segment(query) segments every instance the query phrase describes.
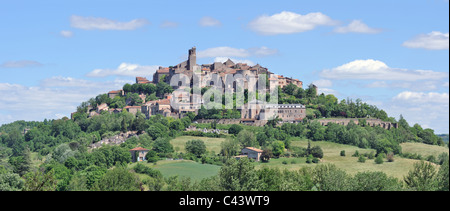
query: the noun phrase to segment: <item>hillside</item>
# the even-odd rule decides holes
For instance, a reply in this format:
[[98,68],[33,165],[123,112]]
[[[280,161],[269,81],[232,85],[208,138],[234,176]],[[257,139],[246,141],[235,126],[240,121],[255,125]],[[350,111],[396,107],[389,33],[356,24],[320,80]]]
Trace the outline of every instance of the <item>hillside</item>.
[[[421,159],[437,172],[448,167],[448,148],[432,129],[424,129],[418,124],[411,126],[402,117],[397,121],[382,110],[358,100],[339,100],[332,95],[316,94],[313,86],[303,89],[292,84],[278,90],[280,103],[300,103],[306,105],[307,117],[295,123],[283,122],[276,118],[261,126],[242,125],[238,124],[196,123],[198,119],[208,118],[217,119],[229,118],[236,114],[236,109],[215,109],[189,113],[180,118],[158,114],[149,116],[139,112],[128,112],[126,107],[134,103],[139,104],[139,100],[125,97],[140,95],[131,92],[126,95],[112,98],[105,94],[82,103],[71,119],[67,118],[37,122],[19,121],[0,126],[0,175],[7,175],[16,181],[16,186],[11,187],[8,182],[7,190],[42,190],[25,182],[45,177],[54,178],[39,186],[47,190],[69,191],[74,190],[114,190],[109,178],[138,176],[139,181],[129,181],[119,187],[129,190],[147,189],[152,190],[193,190],[241,190],[245,187],[254,190],[287,190],[285,185],[270,186],[270,181],[263,179],[269,175],[278,175],[280,180],[292,184],[288,179],[310,177],[319,178],[331,175],[328,171],[339,173],[352,185],[363,172],[376,172],[391,181],[385,188],[398,190],[419,188],[405,181],[404,176],[417,169]],[[234,168],[246,168],[246,174],[254,179],[245,180],[246,186],[229,186],[232,182],[224,182],[236,177]],[[260,149],[262,162],[243,158],[237,161],[235,157],[246,147]],[[299,186],[292,186],[292,190],[311,190],[325,187],[322,180],[312,181],[300,179]],[[106,144],[95,149],[90,146],[120,134],[134,134],[117,145]],[[145,165],[132,164],[130,150],[137,148],[147,150],[145,155],[141,155]],[[226,130],[223,134],[198,131],[193,132],[185,131],[189,126]],[[370,124],[369,118],[395,123],[397,127],[387,128]],[[355,119],[345,124],[330,123],[321,125],[320,120],[348,119]],[[98,104],[97,109],[108,107],[123,108],[120,112],[116,110],[87,112]],[[356,186],[338,187],[333,190],[359,190]],[[433,183],[428,189],[437,190],[449,188]],[[445,181],[440,172],[431,178],[437,181]],[[384,164],[375,164],[377,156]],[[357,149],[360,155],[352,157]],[[339,155],[344,149],[346,157]],[[311,172],[305,168],[319,169]],[[339,184],[329,178],[333,185]],[[310,140],[312,147],[307,147]]]

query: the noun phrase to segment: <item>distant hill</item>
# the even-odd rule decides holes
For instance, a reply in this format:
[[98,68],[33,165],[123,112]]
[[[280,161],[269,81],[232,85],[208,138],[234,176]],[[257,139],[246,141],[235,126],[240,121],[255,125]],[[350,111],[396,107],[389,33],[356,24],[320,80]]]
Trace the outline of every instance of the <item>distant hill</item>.
[[449,134],[438,134],[437,136],[442,138],[443,141],[448,144],[449,142]]

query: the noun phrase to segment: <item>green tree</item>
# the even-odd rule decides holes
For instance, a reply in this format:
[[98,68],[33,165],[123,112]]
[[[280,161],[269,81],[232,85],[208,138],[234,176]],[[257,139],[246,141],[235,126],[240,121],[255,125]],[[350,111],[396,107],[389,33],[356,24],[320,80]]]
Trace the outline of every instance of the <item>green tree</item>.
[[57,186],[57,181],[54,175],[54,171],[53,169],[46,173],[45,173],[41,171],[30,172],[28,173],[24,176],[25,182],[23,191],[55,191]]
[[278,157],[282,154],[283,154],[285,147],[284,142],[280,141],[276,141],[272,143],[272,152],[274,156]]
[[318,158],[323,158],[323,151],[320,146],[315,146],[311,148],[309,152],[313,157]]
[[441,166],[437,174],[438,188],[438,190],[445,191],[449,191],[449,160],[447,159]]
[[174,152],[173,146],[172,145],[169,140],[170,139],[164,138],[157,138],[153,144],[153,150],[157,152],[157,153],[164,154],[170,153]]
[[239,132],[236,138],[241,144],[242,148],[248,147],[252,147],[256,145],[256,137],[252,131],[246,130],[241,130],[243,131]]
[[221,145],[221,149],[220,153],[221,155],[226,157],[229,158],[238,154],[239,154],[240,150],[241,150],[239,141],[236,139],[230,138],[228,138],[219,145]]
[[142,190],[141,182],[138,177],[134,174],[130,172],[124,167],[117,167],[110,170],[108,170],[104,176],[94,184],[93,190],[102,191],[137,191]]
[[200,140],[191,140],[187,142],[185,147],[187,152],[189,152],[193,154],[198,157],[199,157],[206,152],[206,146],[204,142]]
[[423,161],[418,162],[414,163],[414,168],[408,172],[408,174],[404,177],[404,181],[409,188],[420,191],[432,191],[437,190],[437,186],[438,186],[436,179],[436,173],[437,173],[435,168],[431,163]]
[[6,172],[0,172],[0,191],[21,191],[24,185],[24,181],[19,175],[12,172],[8,172],[4,171]]
[[248,191],[257,190],[260,185],[256,171],[255,172],[254,167],[248,158],[243,158],[238,160],[234,159],[229,159],[220,169],[218,174],[219,178],[219,182],[221,189],[228,191]]
[[243,127],[239,125],[235,124],[231,125],[228,131],[229,135],[230,134],[236,135],[243,130]]
[[359,172],[351,179],[352,185],[352,190],[355,191],[397,191],[402,189],[402,183],[400,183],[397,179],[392,177],[388,177],[384,172]]

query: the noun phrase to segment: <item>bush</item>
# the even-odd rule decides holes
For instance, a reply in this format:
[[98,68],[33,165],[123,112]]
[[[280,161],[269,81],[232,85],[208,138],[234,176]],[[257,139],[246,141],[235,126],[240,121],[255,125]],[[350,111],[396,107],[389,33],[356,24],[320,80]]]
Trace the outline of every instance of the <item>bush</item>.
[[360,155],[358,159],[358,162],[365,163],[366,159],[363,155]]
[[345,154],[345,150],[343,150],[340,152],[340,156],[345,156],[343,157],[347,156]]
[[315,156],[312,160],[313,163],[319,163],[320,160],[316,157]]
[[323,158],[323,150],[319,147],[321,146],[315,146],[311,148],[310,153],[313,157],[318,158]]
[[352,156],[353,157],[359,157],[359,152],[357,149]]
[[382,164],[384,162],[383,159],[382,155],[380,154],[376,157],[375,162],[377,164]]
[[306,162],[306,163],[310,163],[308,164],[312,163],[313,156],[311,154],[307,157]]
[[389,152],[386,157],[388,162],[394,162],[394,153],[393,152]]
[[367,157],[369,158],[367,159],[374,159],[375,156],[373,151],[371,151]]
[[282,164],[287,165],[289,163],[287,161],[283,161]]

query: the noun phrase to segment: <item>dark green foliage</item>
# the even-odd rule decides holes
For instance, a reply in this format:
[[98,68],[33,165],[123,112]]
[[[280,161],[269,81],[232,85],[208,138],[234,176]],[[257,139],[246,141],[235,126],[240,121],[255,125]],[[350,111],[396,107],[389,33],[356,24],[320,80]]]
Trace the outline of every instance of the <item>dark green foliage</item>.
[[360,155],[358,159],[358,162],[365,163],[366,159],[363,155]]
[[340,152],[340,156],[345,156],[343,157],[347,156],[345,154],[345,150],[343,150]]
[[187,142],[185,147],[187,152],[191,153],[197,156],[197,157],[201,157],[202,154],[206,153],[206,146],[204,142],[200,140],[191,140]]
[[160,171],[154,169],[144,165],[140,163],[139,163],[132,169],[137,173],[145,174],[153,178],[162,178],[162,175]]
[[389,177],[383,172],[358,172],[354,177],[352,180],[352,186],[353,191],[394,191],[401,190],[402,186],[402,183],[395,178],[391,177]]
[[141,190],[141,183],[137,176],[130,172],[124,167],[117,167],[110,170],[108,170],[105,175],[96,182],[93,187],[93,190],[102,191],[137,191]]
[[235,124],[234,124],[229,128],[228,133],[231,134],[236,135],[241,131],[243,130],[243,127],[239,125]]
[[169,139],[165,138],[157,138],[153,144],[153,150],[159,154],[160,154],[160,158],[162,154],[163,155],[165,156],[166,154],[174,152],[173,146],[170,143]]
[[383,164],[384,162],[383,157],[380,153],[375,159],[374,163],[375,162],[377,164]]
[[409,171],[407,176],[404,177],[404,181],[409,188],[420,191],[433,191],[438,189],[438,181],[436,180],[436,176],[437,172],[434,166],[427,162],[421,161],[414,164],[414,168],[410,171]]

